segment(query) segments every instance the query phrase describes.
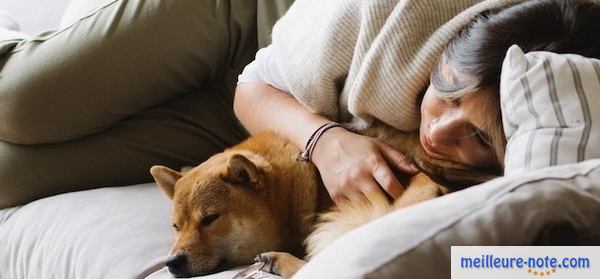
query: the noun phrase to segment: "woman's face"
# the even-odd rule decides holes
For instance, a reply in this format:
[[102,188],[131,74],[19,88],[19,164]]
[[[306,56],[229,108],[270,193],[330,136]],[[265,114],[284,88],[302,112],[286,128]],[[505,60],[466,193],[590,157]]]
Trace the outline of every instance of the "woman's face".
[[[490,141],[490,136],[495,128],[499,128],[499,124],[489,128],[489,124],[495,121],[498,109],[495,102],[493,93],[486,90],[471,92],[456,100],[449,100],[442,97],[434,86],[430,85],[423,98],[421,105],[420,141],[427,154],[436,159],[451,161],[479,168],[486,168],[496,166],[497,160]],[[449,71],[442,71],[442,80],[456,81],[456,77],[451,77]]]

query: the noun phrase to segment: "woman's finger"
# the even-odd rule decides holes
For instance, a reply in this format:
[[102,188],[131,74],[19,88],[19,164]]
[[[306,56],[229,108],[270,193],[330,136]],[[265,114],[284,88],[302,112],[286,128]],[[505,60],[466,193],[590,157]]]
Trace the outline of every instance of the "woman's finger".
[[409,157],[404,154],[396,150],[390,146],[386,144],[381,142],[375,141],[376,144],[379,148],[383,156],[388,163],[393,167],[399,170],[408,175],[413,175],[418,174],[419,170]]
[[333,200],[337,205],[341,202],[364,203],[366,200],[366,196],[368,193],[379,192],[383,195],[383,192],[381,188],[373,177],[369,173],[365,173],[365,176],[355,180],[351,181],[344,185],[341,185],[344,190],[341,192],[341,196]]
[[386,162],[379,163],[373,170],[372,175],[379,186],[390,196],[395,200],[401,196],[404,191],[404,187],[395,176],[392,171],[389,167]]

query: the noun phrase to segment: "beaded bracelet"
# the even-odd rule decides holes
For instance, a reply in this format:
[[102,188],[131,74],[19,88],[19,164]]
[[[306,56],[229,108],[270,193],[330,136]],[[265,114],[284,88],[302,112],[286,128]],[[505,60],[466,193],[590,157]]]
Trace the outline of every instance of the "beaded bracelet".
[[329,129],[336,127],[343,127],[343,126],[335,122],[330,122],[321,126],[316,130],[313,133],[308,140],[304,151],[300,154],[299,159],[301,161],[310,161],[312,156],[312,153],[315,147],[316,143],[323,133]]

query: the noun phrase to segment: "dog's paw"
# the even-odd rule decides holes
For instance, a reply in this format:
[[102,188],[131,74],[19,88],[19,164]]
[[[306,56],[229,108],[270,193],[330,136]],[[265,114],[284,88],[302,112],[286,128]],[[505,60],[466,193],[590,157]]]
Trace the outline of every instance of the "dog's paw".
[[288,253],[280,252],[268,252],[259,254],[255,257],[255,261],[265,263],[263,270],[274,274],[282,276],[284,278],[291,278],[306,262]]

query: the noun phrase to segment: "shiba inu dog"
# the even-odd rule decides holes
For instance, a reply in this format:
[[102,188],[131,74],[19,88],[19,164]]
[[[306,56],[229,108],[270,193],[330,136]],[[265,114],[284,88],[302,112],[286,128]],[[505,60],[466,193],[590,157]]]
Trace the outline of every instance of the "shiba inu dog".
[[[421,147],[416,134],[404,133],[381,124],[360,132],[380,139],[409,156],[423,172],[411,178],[403,178],[407,187],[400,198],[392,202],[385,196],[373,196],[366,199],[364,204],[345,204],[335,207],[320,182],[317,170],[311,163],[297,161],[299,149],[286,139],[273,132],[262,133],[224,151],[186,172],[179,172],[163,166],[153,166],[150,170],[158,185],[167,196],[173,200],[172,221],[176,234],[176,239],[166,263],[170,273],[178,277],[196,276],[217,272],[236,266],[252,263],[256,255],[260,255],[257,259],[269,262],[271,269],[285,277],[292,275],[303,263],[299,258],[315,254],[329,243],[349,230],[382,216],[393,210],[436,197],[451,191],[490,179],[496,175],[480,170],[474,170],[458,164],[438,160],[428,157]],[[264,253],[270,251],[281,251],[286,253]],[[306,239],[306,250],[303,244]]]

